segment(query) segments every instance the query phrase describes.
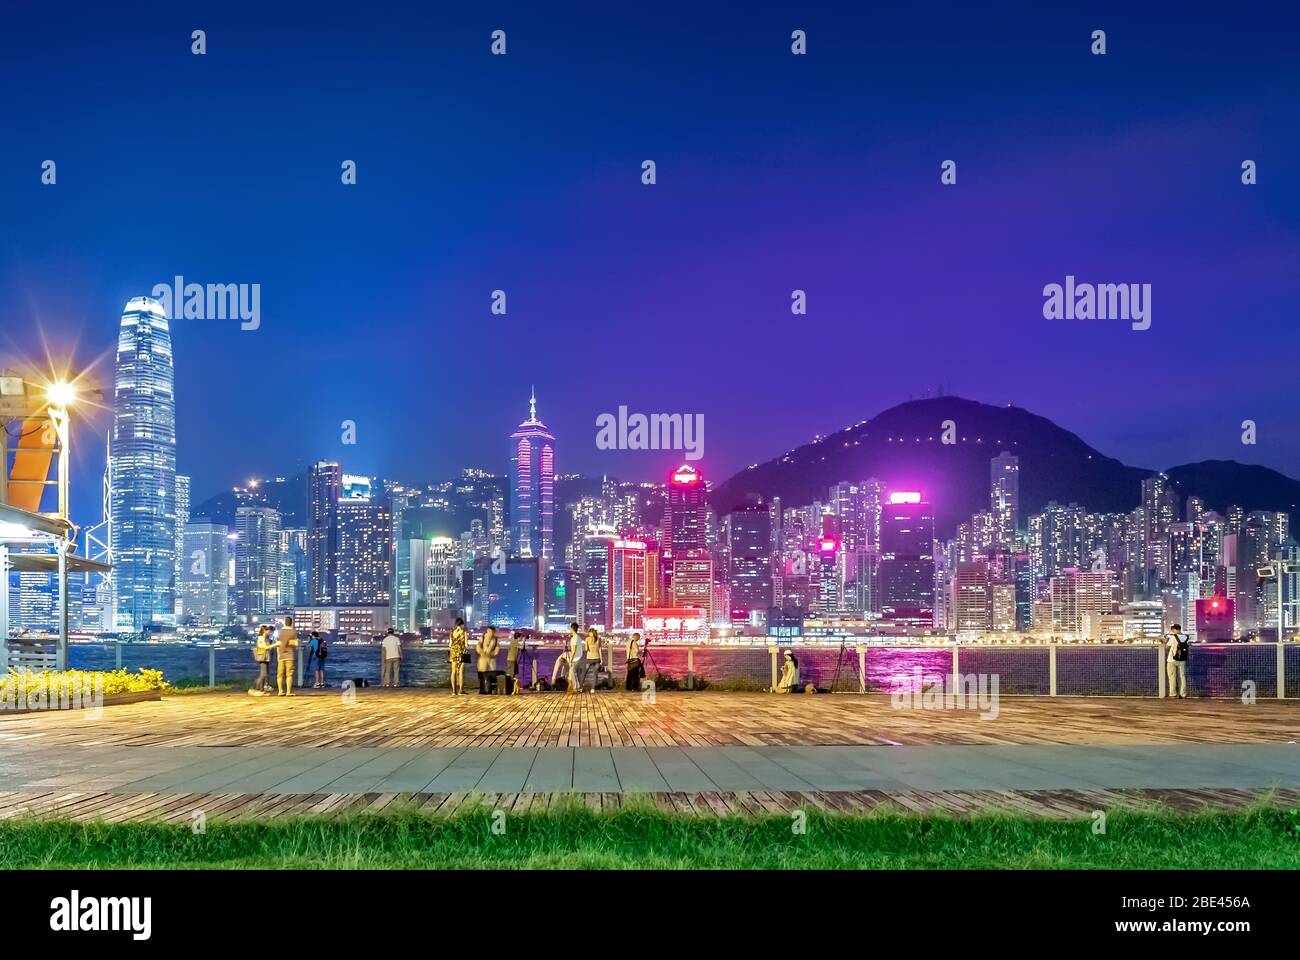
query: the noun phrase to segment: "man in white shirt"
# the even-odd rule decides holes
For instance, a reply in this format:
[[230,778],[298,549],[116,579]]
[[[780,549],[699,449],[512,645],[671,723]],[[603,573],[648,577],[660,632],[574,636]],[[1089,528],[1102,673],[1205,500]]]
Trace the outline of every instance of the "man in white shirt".
[[1181,633],[1181,625],[1173,624],[1165,639],[1166,659],[1167,696],[1182,699],[1186,697],[1187,690],[1186,667],[1188,652],[1188,641],[1186,636]]
[[381,642],[383,661],[381,676],[381,686],[400,686],[401,641],[391,626]]

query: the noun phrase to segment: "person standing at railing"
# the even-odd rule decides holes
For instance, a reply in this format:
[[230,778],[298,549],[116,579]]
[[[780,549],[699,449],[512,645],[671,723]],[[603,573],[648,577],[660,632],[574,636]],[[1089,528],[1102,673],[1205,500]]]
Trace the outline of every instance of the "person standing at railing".
[[1167,655],[1166,663],[1167,693],[1169,697],[1185,698],[1187,693],[1186,669],[1189,652],[1188,638],[1182,633],[1180,624],[1173,624],[1165,639]]
[[292,616],[285,616],[283,626],[275,633],[275,644],[277,652],[277,688],[280,696],[294,696],[293,689],[295,678],[298,639],[293,624]]
[[584,657],[583,642],[579,625],[576,621],[570,624],[570,634],[568,643],[567,686],[566,693],[575,695],[578,691],[578,677]]
[[258,678],[255,684],[254,690],[263,694],[270,692],[273,688],[269,675],[271,660],[270,638],[271,626],[264,624],[259,627],[254,647],[254,659],[258,666],[259,670]]
[[595,686],[599,681],[599,671],[603,660],[602,641],[596,628],[592,627],[588,630],[585,643],[584,658],[580,683],[583,692],[593,692]]
[[477,655],[477,668],[481,695],[491,693],[496,679],[496,659],[499,652],[499,645],[494,627],[488,626],[475,647]]
[[465,628],[463,619],[458,617],[449,638],[448,653],[450,669],[450,681],[453,696],[459,696],[464,694],[464,665],[469,659],[468,647],[469,643],[468,633]]
[[396,633],[394,628],[389,627],[381,642],[382,665],[381,670],[381,687],[400,687],[400,669],[402,649],[401,639]]

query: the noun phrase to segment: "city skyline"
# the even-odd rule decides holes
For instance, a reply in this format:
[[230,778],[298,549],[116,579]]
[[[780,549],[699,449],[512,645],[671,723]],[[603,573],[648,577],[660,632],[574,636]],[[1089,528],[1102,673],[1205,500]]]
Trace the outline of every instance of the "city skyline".
[[[1299,68],[1285,53],[1286,23],[1263,11],[1257,23],[1224,25],[1199,12],[1104,11],[1094,25],[1066,11],[1021,10],[1016,31],[987,31],[977,10],[795,12],[762,4],[739,23],[719,12],[623,11],[595,14],[560,28],[544,12],[509,7],[450,25],[413,11],[375,21],[295,23],[248,10],[211,11],[205,58],[189,53],[190,15],[164,9],[132,26],[98,12],[84,34],[68,34],[32,10],[15,11],[5,69],[37,76],[52,57],[73,67],[0,108],[11,143],[0,169],[4,204],[25,230],[6,247],[0,287],[15,353],[108,356],[120,305],[179,275],[204,283],[260,283],[262,322],[176,321],[179,431],[205,441],[182,450],[179,472],[196,477],[195,500],[246,479],[345,455],[368,475],[436,476],[472,463],[499,470],[499,423],[518,420],[517,393],[535,383],[571,471],[650,478],[675,465],[668,456],[596,448],[594,418],[619,408],[699,412],[709,423],[708,471],[717,478],[935,387],[996,404],[1011,401],[1068,424],[1101,450],[1147,468],[1226,456],[1300,475],[1300,448],[1283,358],[1295,348],[1297,179],[1285,173],[1300,131],[1280,123]],[[1152,284],[1153,325],[1043,319],[1042,289],[1065,278]],[[200,116],[258,141],[257,159],[232,163],[198,134],[138,137],[169,115]],[[114,62],[123,44],[146,47],[170,79],[164,91]],[[430,379],[457,401],[385,408],[379,382],[409,393]],[[79,517],[92,517],[99,464],[81,455],[74,485]],[[689,337],[662,374],[646,346],[665,336]],[[344,77],[334,77],[310,49],[361,56]],[[1103,24],[1113,40],[1105,58],[1090,55],[1087,34]],[[492,57],[487,37],[499,25],[513,38],[508,57]],[[553,56],[576,45],[597,57],[578,70]],[[791,27],[807,30],[809,55],[790,56]],[[1243,419],[1259,423],[1258,446],[1237,442]],[[59,162],[57,185],[40,184],[40,163]],[[342,161],[357,161],[357,185],[339,183]],[[791,291],[806,291],[808,314],[790,314]],[[342,421],[357,423],[357,445],[340,446]],[[1240,182],[1245,159],[1259,163],[1258,183]],[[496,289],[510,297],[504,317],[490,312]],[[641,184],[644,160],[657,161],[658,182]],[[958,164],[956,184],[941,183],[941,164]],[[1223,389],[1195,389],[1203,370]],[[120,229],[144,216],[149,230]]]

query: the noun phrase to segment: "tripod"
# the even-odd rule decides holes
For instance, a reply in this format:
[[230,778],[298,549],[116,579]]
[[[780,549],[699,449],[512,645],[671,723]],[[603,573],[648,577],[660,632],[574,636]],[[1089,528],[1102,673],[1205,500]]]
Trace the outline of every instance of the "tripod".
[[650,642],[647,638],[643,644],[641,652],[642,658],[642,673],[643,679],[647,674],[646,665],[654,667],[656,674],[660,673],[650,651]]
[[[840,676],[844,660],[848,651],[847,644],[847,637],[842,637],[840,643],[835,671],[829,692],[834,693],[838,684],[838,680]],[[860,678],[860,687],[862,678]]]

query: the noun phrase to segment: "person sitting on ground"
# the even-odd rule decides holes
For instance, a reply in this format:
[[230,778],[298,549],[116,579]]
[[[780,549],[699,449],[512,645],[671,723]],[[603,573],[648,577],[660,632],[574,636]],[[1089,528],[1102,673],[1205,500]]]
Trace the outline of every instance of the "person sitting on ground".
[[567,649],[563,649],[558,655],[553,670],[550,685],[552,690],[557,689],[562,678],[567,687],[571,673],[570,666],[571,662],[569,653]]
[[781,673],[776,687],[773,692],[778,693],[790,693],[797,692],[799,688],[799,671],[798,662],[791,651],[787,649],[784,653],[784,661]]
[[463,618],[457,617],[449,638],[449,645],[448,652],[450,671],[450,681],[453,696],[464,695],[464,666],[469,657],[468,651],[469,639],[465,627]]
[[499,643],[496,638],[496,632],[494,627],[488,626],[476,646],[478,679],[479,677],[480,694],[487,694],[492,692],[490,685],[495,680],[496,666],[496,658],[499,652]]

